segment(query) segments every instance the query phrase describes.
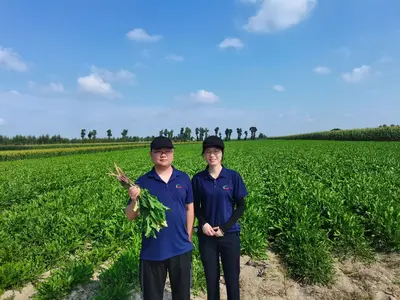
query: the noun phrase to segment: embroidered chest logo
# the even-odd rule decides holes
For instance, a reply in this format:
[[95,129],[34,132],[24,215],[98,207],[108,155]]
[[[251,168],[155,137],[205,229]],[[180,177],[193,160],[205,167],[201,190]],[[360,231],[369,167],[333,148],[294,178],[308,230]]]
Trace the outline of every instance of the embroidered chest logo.
[[229,190],[230,189],[228,185],[224,185],[223,188],[225,190]]
[[182,185],[178,184],[176,184],[176,188],[178,189],[182,189],[183,188]]

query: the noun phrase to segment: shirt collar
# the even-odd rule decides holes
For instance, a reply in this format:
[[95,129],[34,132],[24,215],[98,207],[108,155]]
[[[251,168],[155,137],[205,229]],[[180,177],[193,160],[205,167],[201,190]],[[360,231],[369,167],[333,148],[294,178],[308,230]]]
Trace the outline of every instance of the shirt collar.
[[[156,173],[154,165],[151,170],[148,173],[148,177],[152,178],[163,181],[162,180],[158,174]],[[180,176],[180,174],[177,169],[173,166],[172,167],[173,171],[171,176],[170,179],[170,180],[175,179],[175,178]]]
[[[224,165],[222,165],[222,169],[218,177],[216,178],[226,178],[228,177],[228,173],[227,170]],[[213,176],[212,178],[208,171],[209,167],[208,166],[208,164],[203,172],[204,172],[204,179],[212,179],[214,180]]]

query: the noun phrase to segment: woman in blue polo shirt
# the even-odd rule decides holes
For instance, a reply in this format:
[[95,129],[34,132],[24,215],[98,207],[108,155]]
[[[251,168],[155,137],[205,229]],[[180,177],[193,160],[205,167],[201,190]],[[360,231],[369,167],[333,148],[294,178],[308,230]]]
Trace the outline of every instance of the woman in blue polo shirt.
[[244,214],[245,207],[244,198],[248,193],[246,187],[240,174],[236,171],[224,167],[222,163],[224,151],[224,143],[218,136],[210,136],[204,140],[202,153],[207,163],[206,169],[194,175],[192,179],[192,183],[194,198],[195,215],[199,222],[198,238],[200,254],[204,269],[206,279],[208,300],[220,300],[220,294],[219,284],[220,274],[219,256],[221,258],[227,292],[228,300],[236,300],[240,299],[239,279],[240,269],[240,227],[237,220]]

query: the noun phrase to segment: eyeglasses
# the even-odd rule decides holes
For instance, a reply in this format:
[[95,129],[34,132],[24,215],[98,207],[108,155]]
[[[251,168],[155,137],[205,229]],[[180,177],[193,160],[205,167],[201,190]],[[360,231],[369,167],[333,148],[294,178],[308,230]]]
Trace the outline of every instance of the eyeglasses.
[[222,152],[223,151],[219,150],[215,149],[217,150],[207,150],[203,153],[208,156],[209,156],[213,154],[217,156],[218,154],[219,156]]
[[167,154],[166,155],[170,154],[174,152],[174,150],[170,149],[166,149],[168,150],[153,150],[152,153],[157,155],[161,155],[163,153]]

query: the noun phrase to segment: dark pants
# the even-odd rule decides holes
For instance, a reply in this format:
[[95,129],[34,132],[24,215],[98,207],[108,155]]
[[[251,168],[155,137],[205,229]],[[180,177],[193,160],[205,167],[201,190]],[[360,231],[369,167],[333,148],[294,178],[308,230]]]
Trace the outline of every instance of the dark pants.
[[167,273],[168,272],[171,285],[172,297],[173,300],[190,300],[191,277],[191,273],[192,251],[190,251],[181,255],[173,257],[163,261],[156,261],[140,260],[140,278],[141,288],[143,296],[143,300],[162,300],[163,298],[164,291]]
[[240,274],[240,236],[239,232],[235,233],[228,233],[223,237],[210,237],[205,235],[201,232],[199,235],[199,250],[204,269],[207,286],[207,300],[220,300],[220,288],[219,288],[220,272],[219,255],[221,259],[227,292],[228,300],[239,300],[240,298],[239,278]]

